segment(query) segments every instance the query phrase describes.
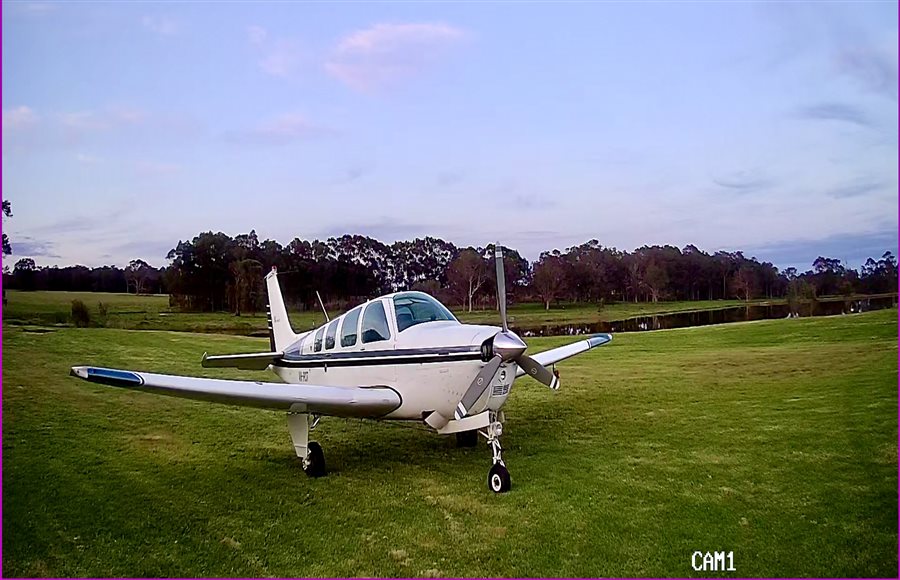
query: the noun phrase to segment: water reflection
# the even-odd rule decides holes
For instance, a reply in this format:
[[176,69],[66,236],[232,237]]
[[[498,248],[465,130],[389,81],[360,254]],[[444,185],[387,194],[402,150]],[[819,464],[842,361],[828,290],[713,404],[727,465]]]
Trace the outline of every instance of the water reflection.
[[823,301],[801,304],[796,312],[792,313],[788,304],[776,304],[739,306],[719,309],[644,316],[615,321],[519,327],[511,325],[512,330],[525,337],[536,336],[552,336],[603,333],[613,333],[668,329],[758,320],[785,318],[796,316],[825,316],[868,311],[894,307],[896,303],[896,297],[885,297],[856,300]]

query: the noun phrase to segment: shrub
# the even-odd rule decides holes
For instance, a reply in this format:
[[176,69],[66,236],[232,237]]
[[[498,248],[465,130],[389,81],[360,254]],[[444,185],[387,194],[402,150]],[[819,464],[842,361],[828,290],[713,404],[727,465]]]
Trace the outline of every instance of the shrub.
[[71,313],[71,317],[74,323],[78,327],[86,327],[90,325],[90,313],[84,303],[80,300],[72,300]]

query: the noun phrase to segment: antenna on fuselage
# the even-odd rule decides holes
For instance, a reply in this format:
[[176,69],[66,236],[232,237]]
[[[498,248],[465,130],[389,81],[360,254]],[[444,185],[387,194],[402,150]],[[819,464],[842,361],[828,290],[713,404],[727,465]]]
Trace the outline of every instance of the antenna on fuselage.
[[330,322],[330,319],[318,290],[316,290],[316,294],[318,299],[318,301],[326,319],[326,322]]

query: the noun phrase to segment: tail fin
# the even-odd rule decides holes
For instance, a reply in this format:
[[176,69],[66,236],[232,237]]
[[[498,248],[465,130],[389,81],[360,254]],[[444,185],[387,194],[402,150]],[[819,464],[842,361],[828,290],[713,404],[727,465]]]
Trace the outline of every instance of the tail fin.
[[291,327],[278,280],[275,266],[266,276],[268,299],[267,314],[268,318],[271,352],[283,351],[282,350],[297,340],[298,336]]

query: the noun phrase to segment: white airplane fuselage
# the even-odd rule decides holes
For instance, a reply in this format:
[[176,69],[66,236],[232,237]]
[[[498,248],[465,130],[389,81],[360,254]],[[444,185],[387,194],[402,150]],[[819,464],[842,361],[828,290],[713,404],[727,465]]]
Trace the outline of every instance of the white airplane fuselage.
[[[401,405],[382,419],[419,420],[435,411],[446,417],[452,417],[456,406],[485,363],[481,354],[481,344],[501,331],[500,327],[463,324],[453,320],[419,323],[399,331],[392,295],[386,295],[358,307],[362,313],[371,303],[382,302],[390,332],[389,339],[363,343],[361,339],[362,315],[355,321],[355,328],[345,330],[349,312],[304,335],[292,345],[284,349],[284,358],[272,365],[272,369],[285,383],[324,385],[386,386],[396,390],[402,401]],[[473,414],[489,410],[499,410],[506,401],[518,369],[516,362],[505,362],[472,410]],[[343,346],[340,339],[346,332],[357,334],[355,344]],[[331,324],[334,329],[332,341],[326,340]],[[321,343],[316,351],[317,334]],[[353,326],[353,316],[348,325]]]

